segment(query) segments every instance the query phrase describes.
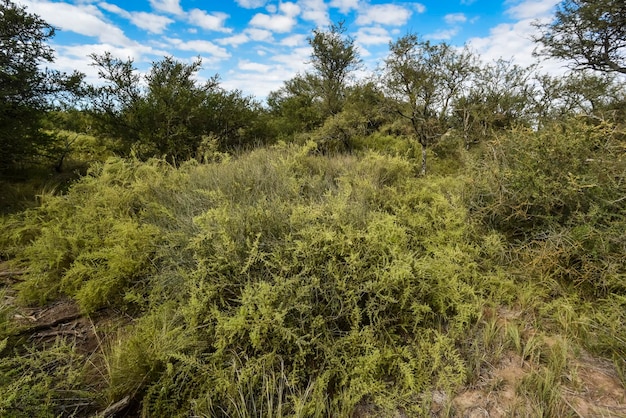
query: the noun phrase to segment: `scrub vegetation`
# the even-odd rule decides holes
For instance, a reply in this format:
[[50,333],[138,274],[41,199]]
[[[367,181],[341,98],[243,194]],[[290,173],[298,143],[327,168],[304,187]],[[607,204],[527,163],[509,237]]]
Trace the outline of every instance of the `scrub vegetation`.
[[[84,416],[207,417],[620,416],[626,408],[626,129],[623,113],[626,89],[611,72],[575,72],[560,80],[503,61],[482,65],[477,58],[409,35],[392,44],[380,82],[350,83],[349,73],[358,67],[358,55],[341,22],[311,34],[314,70],[288,81],[262,105],[236,91],[223,91],[217,77],[201,87],[192,80],[200,62],[188,66],[165,58],[141,83],[131,64],[106,55],[94,58],[106,82],[100,87],[82,86],[82,105],[64,109],[37,108],[37,127],[23,128],[23,136],[41,134],[46,141],[2,153],[2,212],[0,223],[0,415],[12,417]],[[4,16],[34,18],[6,0],[0,3]],[[164,106],[173,97],[184,97],[184,107]],[[559,13],[578,11],[569,0]]]

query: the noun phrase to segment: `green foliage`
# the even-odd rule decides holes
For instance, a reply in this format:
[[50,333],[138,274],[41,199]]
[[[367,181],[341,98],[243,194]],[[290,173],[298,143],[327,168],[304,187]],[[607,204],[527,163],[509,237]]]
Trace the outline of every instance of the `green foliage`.
[[25,7],[8,0],[1,0],[0,5],[0,160],[2,171],[12,166],[22,165],[26,162],[36,162],[44,158],[48,158],[54,153],[50,146],[51,137],[40,131],[45,111],[50,108],[52,100],[61,98],[62,93],[77,92],[83,76],[77,72],[69,76],[50,70],[42,70],[41,66],[54,60],[54,51],[47,43],[54,35],[54,28],[38,16],[27,12]]
[[422,410],[418,394],[436,386],[450,391],[468,379],[467,364],[457,346],[480,315],[484,296],[498,293],[491,280],[493,265],[477,262],[480,255],[461,195],[463,181],[447,178],[415,179],[414,166],[404,159],[370,152],[362,156],[323,157],[310,154],[315,144],[300,147],[283,145],[242,155],[239,159],[202,165],[193,162],[175,169],[157,160],[145,163],[113,159],[95,168],[64,195],[47,197],[39,208],[11,218],[19,257],[29,261],[29,274],[19,291],[24,300],[41,300],[62,292],[76,299],[87,313],[105,306],[123,307],[141,318],[118,334],[107,350],[105,359],[109,398],[112,402],[128,395],[141,402],[145,415],[191,411],[198,415],[257,416],[280,410],[282,415],[349,415],[364,401],[384,410]]
[[581,221],[600,226],[612,222],[619,222],[624,187],[620,179],[624,171],[623,138],[615,126],[607,123],[591,124],[582,119],[570,119],[536,132],[525,130],[512,131],[490,144],[486,159],[475,176],[476,191],[472,198],[472,205],[489,225],[500,229],[516,237],[528,237],[533,234],[548,235],[552,225],[574,226]]
[[325,117],[334,115],[341,111],[345,97],[345,92],[349,76],[359,67],[360,61],[358,50],[354,44],[354,38],[344,36],[347,29],[342,21],[336,24],[331,24],[327,31],[313,29],[313,36],[309,38],[309,44],[312,48],[311,63],[314,71],[315,81],[319,96],[322,100],[323,113]]
[[11,353],[9,349],[0,350],[0,415],[10,417],[42,417],[65,416],[81,416],[93,412],[97,401],[97,394],[87,389],[84,378],[82,356],[76,353],[71,345],[57,340],[52,346],[45,349],[28,348],[25,353]]
[[196,77],[201,68],[201,59],[186,64],[167,57],[153,64],[148,74],[142,77],[137,73],[132,60],[123,61],[115,58],[109,52],[102,55],[93,54],[91,56],[105,84],[91,89],[92,101],[90,108],[100,136],[120,140],[124,145],[123,152],[127,155],[131,154],[140,158],[161,157],[177,163],[195,158],[202,159],[202,151],[205,137],[216,138],[220,149],[225,150],[253,145],[267,141],[262,120],[263,113],[258,103],[250,97],[245,96],[239,91],[226,91],[220,88],[218,75],[201,84],[197,82]]
[[[560,329],[569,337],[584,340],[593,351],[618,360],[624,355],[623,311],[623,217],[618,204],[623,196],[623,138],[615,126],[576,120],[537,132],[521,130],[500,137],[483,160],[466,166],[467,175],[416,177],[414,161],[390,137],[384,153],[321,155],[314,141],[300,146],[282,144],[223,159],[209,145],[206,165],[192,160],[176,168],[160,160],[141,161],[112,159],[95,167],[62,196],[43,195],[40,207],[4,218],[10,254],[30,267],[18,295],[24,300],[37,301],[63,294],[75,299],[89,314],[109,305],[123,310],[135,319],[104,342],[102,360],[92,362],[105,379],[107,402],[114,402],[129,396],[145,416],[350,416],[365,405],[387,416],[402,410],[415,415],[426,413],[428,393],[436,389],[450,393],[473,381],[509,347],[529,363],[547,363],[523,380],[517,391],[540,413],[566,413],[560,398],[566,346],[546,349],[538,336],[524,334],[522,321],[501,325],[491,311],[516,302],[545,321],[544,330]],[[462,152],[459,138],[444,138],[436,148],[442,164]]]
[[426,174],[426,153],[427,147],[438,140],[448,129],[452,102],[460,96],[464,86],[474,71],[474,56],[466,49],[459,52],[445,43],[435,44],[420,40],[415,34],[408,34],[390,44],[390,53],[385,62],[383,81],[387,94],[394,100],[391,104],[392,111],[400,117],[410,122],[413,136],[422,147],[422,175]]
[[535,40],[542,45],[543,49],[539,51],[541,55],[550,56],[569,61],[578,68],[587,68],[600,71],[626,73],[626,57],[624,53],[626,34],[624,19],[626,7],[621,0],[563,0],[559,4],[552,22],[537,25],[542,33]]

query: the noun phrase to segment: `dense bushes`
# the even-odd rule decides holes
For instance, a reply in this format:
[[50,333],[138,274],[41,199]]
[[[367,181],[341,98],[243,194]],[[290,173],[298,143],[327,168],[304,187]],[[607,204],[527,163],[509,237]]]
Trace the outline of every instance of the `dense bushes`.
[[623,233],[626,212],[623,200],[626,195],[626,164],[624,134],[616,126],[606,123],[593,124],[581,119],[574,119],[555,124],[539,132],[523,131],[508,133],[490,145],[489,157],[482,162],[475,178],[476,193],[471,197],[473,208],[486,224],[498,229],[525,246],[529,264],[533,267],[533,272],[542,276],[555,276],[578,286],[595,295],[605,295],[613,291],[623,293],[626,289],[625,274],[622,259],[626,246]]
[[505,134],[489,145],[486,157],[475,166],[468,195],[471,211],[489,228],[494,228],[510,238],[511,268],[523,282],[537,284],[537,303],[543,326],[556,328],[577,338],[588,348],[614,359],[618,368],[625,371],[626,333],[622,325],[626,292],[626,268],[623,261],[626,250],[626,204],[626,145],[623,127],[586,118],[562,120],[539,131],[518,131]]
[[76,299],[87,313],[112,305],[142,318],[112,341],[107,352],[110,396],[112,400],[135,394],[148,415],[160,411],[214,415],[256,414],[280,407],[284,414],[319,415],[347,415],[366,400],[382,408],[422,408],[421,394],[434,387],[451,388],[465,381],[467,370],[456,343],[481,314],[490,269],[477,261],[481,251],[475,244],[460,193],[462,181],[445,178],[415,179],[412,165],[401,158],[370,153],[362,157],[340,156],[332,158],[309,155],[312,145],[255,151],[236,160],[204,165],[189,163],[177,169],[156,160],[146,163],[113,159],[95,168],[63,196],[47,196],[40,207],[13,218],[14,237],[24,246],[14,254],[28,262],[30,274],[20,290],[23,299],[37,302],[63,293]]
[[[542,319],[541,328],[555,327],[625,369],[622,321],[624,304],[623,229],[624,164],[623,139],[616,127],[577,120],[538,132],[517,130],[485,144],[486,153],[474,161],[468,153],[464,175],[418,178],[412,160],[371,151],[357,155],[319,156],[316,143],[259,149],[232,159],[215,154],[223,161],[205,164],[191,161],[176,168],[160,160],[140,161],[113,159],[95,167],[63,195],[42,195],[40,207],[4,218],[3,252],[28,266],[29,273],[19,288],[22,301],[37,302],[64,295],[76,299],[85,313],[96,314],[107,307],[123,312],[133,320],[104,338],[100,355],[79,374],[73,367],[57,370],[85,381],[85,387],[104,388],[105,404],[130,396],[146,416],[349,416],[362,407],[383,415],[395,411],[427,413],[432,390],[450,391],[474,380],[488,358],[476,347],[495,343],[483,314],[513,301]],[[17,378],[6,370],[2,388],[10,397]],[[59,411],[64,401],[50,398],[49,411]],[[88,399],[104,402],[96,392],[80,393]],[[46,379],[41,390],[55,390]]]

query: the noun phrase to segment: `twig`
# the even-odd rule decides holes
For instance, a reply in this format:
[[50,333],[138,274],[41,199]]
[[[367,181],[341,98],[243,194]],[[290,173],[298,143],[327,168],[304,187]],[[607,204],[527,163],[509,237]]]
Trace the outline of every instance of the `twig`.
[[81,318],[83,314],[76,314],[61,318],[54,321],[47,323],[43,324],[39,324],[19,331],[19,335],[31,333],[35,333],[41,331],[52,328],[63,323],[72,321]]
[[106,408],[102,413],[98,413],[95,417],[100,418],[105,418],[110,417],[126,409],[129,405],[131,400],[130,396],[126,396],[121,400]]
[[0,277],[7,277],[20,276],[26,273],[23,271],[0,271]]

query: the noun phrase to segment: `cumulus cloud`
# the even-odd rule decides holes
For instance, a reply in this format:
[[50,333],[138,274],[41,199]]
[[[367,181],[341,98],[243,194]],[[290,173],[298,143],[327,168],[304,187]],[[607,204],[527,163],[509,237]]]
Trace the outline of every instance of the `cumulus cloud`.
[[[101,43],[108,43],[118,46],[128,46],[134,43],[125,36],[124,32],[118,27],[105,21],[101,11],[94,5],[74,5],[61,2],[39,1],[21,1],[22,4],[27,7],[28,11],[36,14],[40,16],[50,24],[63,30],[98,39]],[[73,17],[70,19],[66,18],[69,16]]]
[[413,8],[415,9],[417,13],[424,13],[426,10],[426,6],[420,3],[412,3]]
[[509,8],[506,12],[508,14],[515,19],[532,19],[544,17],[552,14],[554,8],[561,0],[528,0],[520,3]]
[[330,6],[339,9],[340,12],[346,14],[350,12],[352,10],[358,10],[359,6],[359,0],[333,0],[330,2]]
[[357,32],[355,38],[356,42],[361,45],[373,45],[388,44],[392,39],[389,33],[385,28],[379,27],[361,27]]
[[150,4],[153,9],[159,11],[168,13],[179,16],[185,14],[180,4],[180,0],[149,0]]
[[165,16],[144,12],[130,12],[115,5],[103,2],[101,2],[97,5],[102,9],[110,12],[129,20],[132,24],[153,34],[160,34],[166,29],[168,25],[174,22],[173,20]]
[[264,73],[269,73],[273,67],[270,65],[259,63],[252,62],[247,60],[241,60],[238,64],[239,69],[244,71],[248,71]]
[[287,68],[292,75],[289,78],[298,73],[303,73],[308,67],[308,63],[311,57],[312,49],[308,47],[301,47],[290,49],[288,54],[276,54],[271,57],[271,60],[279,64],[284,68]]
[[162,33],[166,29],[169,24],[173,23],[173,20],[167,17],[150,13],[144,12],[133,12],[130,19],[131,23],[140,28],[146,30],[151,33],[158,34]]
[[291,31],[297,22],[296,18],[301,10],[297,4],[289,2],[285,2],[280,4],[279,8],[280,14],[269,14],[271,15],[260,13],[256,14],[250,21],[250,25],[259,28],[279,33],[285,33]]
[[448,24],[452,25],[454,24],[463,23],[467,21],[467,18],[465,14],[461,13],[452,13],[444,16],[444,21]]
[[360,11],[356,21],[357,25],[365,25],[378,24],[392,26],[401,26],[407,23],[412,14],[411,10],[404,7],[393,4],[381,4],[379,5],[372,5],[367,7]]
[[224,59],[228,58],[232,55],[224,48],[218,46],[212,42],[204,40],[195,40],[185,41],[175,38],[166,38],[167,41],[173,46],[180,50],[208,54],[215,58]]
[[244,33],[240,34],[239,34],[228,37],[218,39],[215,41],[221,45],[235,47],[248,42],[250,41],[250,38]]
[[425,37],[435,40],[449,40],[458,34],[458,33],[460,29],[458,27],[454,27],[452,28],[444,29],[436,31],[432,33],[425,35]]
[[329,25],[330,21],[328,9],[328,5],[322,0],[299,0],[298,4],[302,10],[302,18],[305,20],[310,21],[314,23],[318,26],[324,26]]
[[266,0],[235,0],[236,3],[241,7],[248,9],[253,9],[262,7],[266,4]]
[[286,46],[289,47],[293,47],[301,45],[304,45],[306,42],[307,36],[302,34],[296,34],[294,35],[288,36],[284,38],[280,41],[280,45]]
[[188,14],[188,20],[191,24],[195,25],[204,29],[221,32],[229,33],[233,30],[224,26],[225,20],[230,16],[226,14],[219,12],[208,13],[203,10],[197,9],[192,9]]
[[262,42],[273,42],[273,35],[271,31],[263,29],[253,28],[248,28],[245,32],[253,41]]
[[[510,7],[505,13],[518,20],[517,22],[500,24],[490,29],[489,36],[471,38],[466,42],[470,47],[478,52],[485,61],[492,61],[500,58],[509,59],[520,65],[526,66],[537,63],[532,54],[536,46],[532,39],[537,33],[533,23],[537,19],[547,18],[551,15],[552,9],[559,0],[525,0]],[[545,71],[558,74],[564,72],[563,64],[552,60],[545,59],[540,63]]]

